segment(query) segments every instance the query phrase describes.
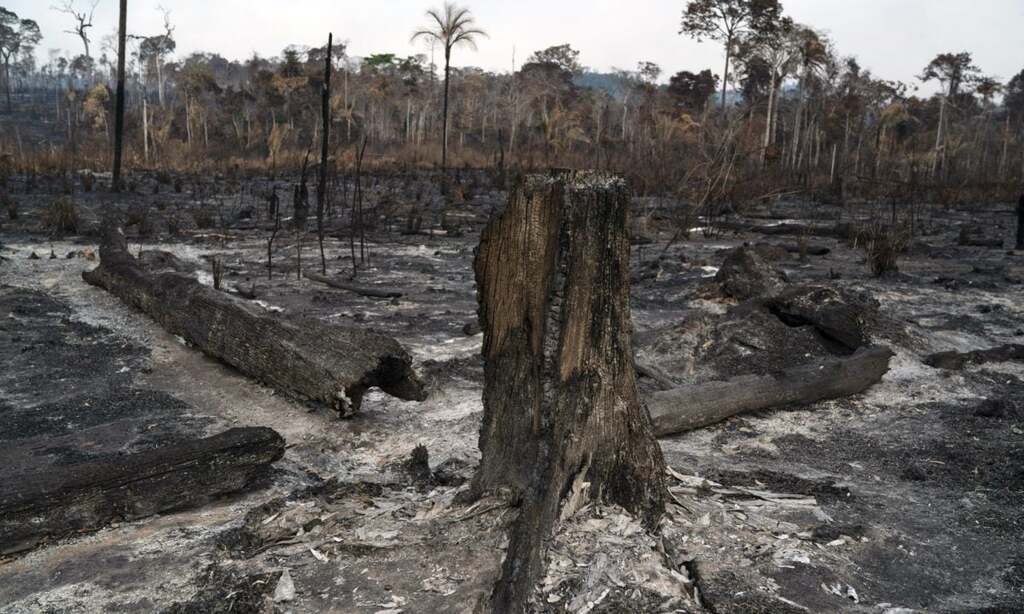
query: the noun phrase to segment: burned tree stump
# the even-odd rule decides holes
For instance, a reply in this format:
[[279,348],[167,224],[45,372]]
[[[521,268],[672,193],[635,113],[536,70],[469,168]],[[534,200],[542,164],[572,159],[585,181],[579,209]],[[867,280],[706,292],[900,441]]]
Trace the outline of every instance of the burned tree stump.
[[529,176],[518,184],[504,213],[484,230],[475,263],[485,364],[484,414],[479,443],[483,459],[473,482],[473,493],[506,489],[520,496],[520,516],[512,529],[502,575],[490,600],[493,612],[520,612],[525,608],[542,569],[544,543],[559,517],[561,503],[575,483],[590,485],[581,497],[620,505],[654,526],[664,511],[664,461],[648,416],[638,398],[632,352],[629,300],[629,195],[623,179],[593,172],[560,172],[547,176]]
[[364,329],[324,324],[318,321],[273,316],[237,298],[201,284],[193,277],[173,271],[149,273],[128,253],[124,234],[114,225],[107,225],[100,250],[101,264],[96,269],[82,273],[86,282],[103,288],[150,316],[172,334],[180,336],[207,354],[277,389],[327,405],[346,415],[359,410],[364,393],[373,386],[404,400],[425,400],[424,386],[412,368],[412,359],[402,346],[392,338]]

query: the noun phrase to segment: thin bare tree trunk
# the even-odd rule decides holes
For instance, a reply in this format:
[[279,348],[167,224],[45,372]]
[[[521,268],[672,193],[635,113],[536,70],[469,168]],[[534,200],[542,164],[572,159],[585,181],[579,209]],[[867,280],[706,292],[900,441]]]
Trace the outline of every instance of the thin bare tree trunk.
[[329,33],[328,46],[327,44],[321,111],[323,128],[322,132],[321,157],[317,201],[317,226],[319,247],[321,259],[321,273],[326,276],[326,260],[324,250],[324,218],[327,186],[330,128],[331,123],[330,108],[333,33]]
[[117,85],[115,112],[115,137],[112,184],[113,191],[119,192],[122,186],[121,175],[122,168],[123,138],[125,103],[125,81],[127,0],[120,0],[120,5],[118,45]]

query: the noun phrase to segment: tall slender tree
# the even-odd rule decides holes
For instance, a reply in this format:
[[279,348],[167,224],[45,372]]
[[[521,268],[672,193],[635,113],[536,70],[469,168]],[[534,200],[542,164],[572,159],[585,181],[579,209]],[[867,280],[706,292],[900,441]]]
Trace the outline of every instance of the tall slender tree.
[[680,34],[686,34],[699,41],[706,38],[723,42],[725,50],[725,66],[722,85],[721,109],[725,110],[727,102],[727,93],[730,65],[735,45],[741,36],[754,32],[763,32],[778,23],[782,10],[779,0],[691,0],[687,5],[683,15]]
[[19,54],[30,55],[42,37],[38,24],[32,20],[19,18],[17,14],[0,6],[0,58],[4,66],[4,80],[7,110],[8,114],[12,111],[11,92],[11,78],[10,67],[11,63]]
[[485,31],[475,26],[475,22],[468,9],[446,2],[442,9],[429,9],[425,15],[431,20],[430,25],[414,32],[411,41],[425,40],[437,43],[443,47],[445,60],[444,81],[442,143],[442,169],[447,170],[448,131],[450,80],[450,65],[452,50],[459,46],[467,46],[475,50],[477,37],[488,36]]
[[123,137],[125,106],[125,77],[127,0],[120,0],[120,7],[118,41],[117,86],[115,114],[115,138],[112,187],[115,192],[119,192],[121,188],[121,178],[123,147]]
[[932,170],[933,176],[937,173],[945,158],[945,128],[948,103],[959,94],[964,86],[971,85],[980,75],[980,70],[973,62],[972,54],[965,52],[959,53],[943,53],[936,56],[924,69],[919,78],[922,82],[938,81],[943,88],[940,94],[940,113],[936,133],[935,149]]
[[333,33],[329,33],[325,56],[324,81],[322,86],[321,107],[322,136],[321,149],[321,160],[319,175],[316,212],[318,237],[321,259],[321,272],[326,276],[326,262],[323,244],[324,232],[324,220],[326,199],[331,121],[330,107],[332,66]]

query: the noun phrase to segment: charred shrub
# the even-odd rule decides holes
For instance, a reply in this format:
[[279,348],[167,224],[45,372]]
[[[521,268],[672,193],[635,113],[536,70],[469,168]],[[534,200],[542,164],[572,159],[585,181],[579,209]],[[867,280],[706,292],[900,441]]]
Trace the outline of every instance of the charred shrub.
[[165,170],[157,171],[155,178],[158,185],[171,185],[172,181],[171,174]]
[[79,220],[77,208],[73,200],[68,196],[63,196],[54,200],[42,213],[42,225],[44,229],[55,235],[59,235],[78,232]]
[[5,192],[0,193],[0,205],[6,212],[9,220],[13,221],[18,219],[18,210],[17,203],[12,196]]
[[910,233],[905,226],[876,223],[872,225],[862,229],[857,234],[856,242],[865,250],[868,265],[873,275],[877,277],[898,272],[898,257],[906,251],[910,243]]
[[155,231],[155,225],[149,207],[143,206],[136,206],[131,208],[127,211],[125,225],[129,227],[135,227],[138,235],[145,237],[151,236]]
[[216,220],[213,212],[208,208],[203,207],[192,210],[192,217],[198,229],[209,229],[214,227]]

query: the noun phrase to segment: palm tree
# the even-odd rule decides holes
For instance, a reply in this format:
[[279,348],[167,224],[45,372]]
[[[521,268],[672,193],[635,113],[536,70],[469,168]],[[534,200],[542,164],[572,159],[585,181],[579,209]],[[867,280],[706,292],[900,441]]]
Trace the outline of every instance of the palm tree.
[[429,9],[425,15],[432,21],[430,25],[413,33],[411,41],[423,39],[438,43],[443,46],[445,58],[444,81],[442,154],[442,169],[447,170],[448,113],[449,105],[449,84],[451,52],[456,46],[465,45],[476,50],[476,37],[488,35],[483,29],[476,28],[469,9],[460,7],[447,1],[441,9]]

